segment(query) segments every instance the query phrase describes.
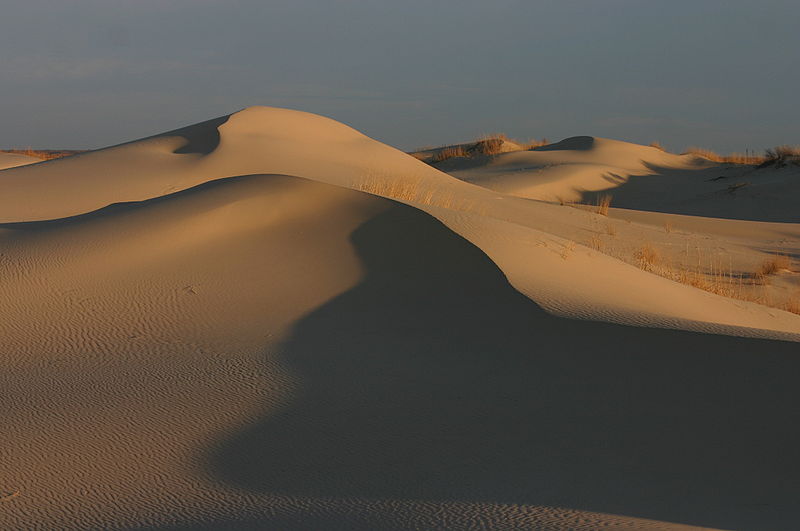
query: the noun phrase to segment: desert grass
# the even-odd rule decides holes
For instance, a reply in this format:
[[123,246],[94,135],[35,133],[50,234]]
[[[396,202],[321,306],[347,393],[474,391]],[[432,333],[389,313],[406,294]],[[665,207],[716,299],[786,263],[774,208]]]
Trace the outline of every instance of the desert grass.
[[504,144],[507,139],[504,134],[503,136],[501,136],[486,138],[479,140],[466,149],[468,156],[490,156],[502,153]]
[[697,147],[690,147],[682,154],[693,154],[714,162],[723,163],[757,165],[765,163],[766,157],[748,153],[733,153],[726,155],[721,155],[711,150]]
[[574,241],[570,240],[565,243],[562,249],[561,254],[562,259],[567,260],[575,250],[576,244]]
[[784,304],[782,309],[786,311],[800,315],[800,293],[797,293],[786,300]]
[[1,151],[6,153],[19,154],[41,159],[42,160],[51,160],[71,156],[85,151],[78,150],[38,150],[30,148],[18,149],[0,150]]
[[780,254],[766,261],[764,266],[755,273],[734,270],[730,256],[724,255],[706,255],[698,247],[693,253],[687,248],[686,260],[676,264],[669,259],[665,259],[659,249],[650,242],[645,242],[631,254],[624,254],[616,251],[613,246],[601,244],[599,235],[593,235],[587,244],[588,247],[636,266],[649,273],[711,293],[728,298],[751,302],[800,314],[800,292],[786,299],[776,298],[768,288],[769,284],[765,276],[759,277],[759,271],[777,271],[790,268],[789,258]]
[[764,160],[761,165],[764,166],[775,165],[779,167],[783,166],[790,160],[800,164],[800,146],[781,145],[766,150]]
[[668,221],[665,221],[663,225],[665,233],[671,233],[673,229],[672,223]]
[[526,142],[520,144],[524,150],[532,150],[538,147],[544,146],[550,143],[547,138],[543,138],[539,139],[531,139]]
[[684,154],[693,154],[704,158],[713,162],[765,166],[776,165],[780,167],[791,161],[800,162],[800,146],[781,145],[772,148],[766,149],[763,155],[757,155],[753,152],[739,153],[733,153],[726,155],[721,155],[711,150],[703,148],[693,147],[688,148]]
[[431,162],[435,164],[454,158],[461,157],[467,157],[467,152],[463,147],[459,146],[443,148],[432,157]]
[[769,258],[763,261],[759,268],[755,272],[754,277],[762,279],[770,275],[776,274],[782,270],[786,270],[790,269],[791,263],[789,257],[783,254],[776,253]]
[[666,150],[658,141],[654,141],[649,144],[649,147],[652,147],[657,149],[663,152],[666,152]]
[[611,236],[616,236],[617,232],[617,229],[615,225],[609,222],[606,226],[605,230],[606,234],[610,235]]
[[597,206],[596,213],[607,217],[612,199],[612,195],[608,194],[603,194],[598,197],[596,208]]
[[[425,154],[415,152],[411,154],[420,160],[427,161],[431,164],[437,164],[455,158],[471,158],[485,156],[493,156],[507,151],[506,143],[512,143],[518,145],[520,150],[530,150],[550,143],[546,138],[523,141],[514,140],[504,133],[492,133],[494,134],[485,135],[470,143],[452,146],[442,147],[429,158]],[[425,148],[431,150],[437,148]]]
[[448,190],[433,186],[423,182],[423,178],[419,176],[394,176],[377,173],[368,173],[354,187],[355,189],[378,196],[411,203],[434,206],[457,211],[486,215],[487,209],[485,204],[476,200],[459,196]]
[[648,242],[641,246],[634,254],[637,264],[640,268],[647,271],[651,271],[655,265],[659,263],[661,259],[660,252],[653,245]]

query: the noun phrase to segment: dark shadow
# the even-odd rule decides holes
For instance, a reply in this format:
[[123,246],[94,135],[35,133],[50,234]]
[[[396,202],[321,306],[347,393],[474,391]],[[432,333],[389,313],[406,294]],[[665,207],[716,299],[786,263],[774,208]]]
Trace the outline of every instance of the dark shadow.
[[558,142],[536,147],[530,151],[548,151],[575,150],[586,151],[592,149],[595,143],[595,138],[590,136],[577,136],[573,137],[567,138]]
[[[800,223],[800,212],[795,205],[795,192],[800,191],[800,184],[793,184],[793,179],[775,180],[774,172],[758,170],[749,165],[720,165],[683,169],[665,168],[642,161],[650,173],[623,178],[619,175],[607,174],[603,176],[613,187],[600,192],[575,191],[582,194],[580,202],[592,205],[598,194],[613,194],[612,206],[622,208],[637,210],[717,218],[772,222]],[[779,171],[794,171],[790,168]]]
[[482,252],[428,216],[405,206],[393,206],[358,229],[351,238],[367,271],[362,283],[303,318],[285,345],[285,362],[302,386],[282,411],[265,417],[222,442],[209,456],[208,467],[221,479],[251,491],[305,497],[512,503],[557,506],[724,528],[795,529],[799,518],[800,434],[798,423],[800,352],[798,344],[561,319],[549,315],[510,286],[504,276]]
[[237,185],[257,180],[297,180],[301,178],[277,174],[250,174],[222,178],[210,181],[179,191],[160,196],[137,201],[117,202],[93,211],[67,217],[45,220],[0,223],[0,229],[14,230],[18,231],[55,229],[74,224],[86,223],[142,208],[163,203],[168,203],[177,199],[189,197],[196,194],[202,194],[206,191],[219,187],[230,188]]
[[219,145],[220,139],[219,127],[228,121],[229,116],[224,116],[168,132],[157,136],[179,136],[185,138],[187,143],[173,152],[177,154],[202,154],[207,155],[214,151]]

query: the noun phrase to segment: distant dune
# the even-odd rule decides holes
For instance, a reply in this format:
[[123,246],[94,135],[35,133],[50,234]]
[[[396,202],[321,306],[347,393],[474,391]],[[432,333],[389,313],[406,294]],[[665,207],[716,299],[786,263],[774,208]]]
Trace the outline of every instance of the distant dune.
[[4,169],[40,162],[41,159],[21,154],[0,152],[0,169]]
[[[148,138],[39,164],[19,155],[0,153],[0,227],[0,463],[0,529],[737,529],[790,530],[800,518],[793,482],[800,464],[800,432],[795,421],[800,360],[800,220],[797,216],[798,167],[733,166],[608,139],[579,136],[531,149],[502,144],[434,162],[435,150],[413,157],[325,117],[285,109],[255,107]],[[594,207],[610,195],[610,209]]]

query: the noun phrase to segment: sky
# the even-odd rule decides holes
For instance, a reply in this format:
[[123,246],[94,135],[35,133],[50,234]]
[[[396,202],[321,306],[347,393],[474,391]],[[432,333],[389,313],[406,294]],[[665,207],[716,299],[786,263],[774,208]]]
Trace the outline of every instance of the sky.
[[0,19],[0,148],[97,148],[159,133],[256,105],[286,107],[317,113],[342,121],[372,137],[402,149],[456,143],[499,131],[520,139],[545,137],[553,141],[575,135],[592,135],[642,143],[658,141],[674,152],[696,145],[724,152],[758,150],[781,144],[800,144],[800,30],[800,3],[795,0],[401,0],[49,0],[3,0]]

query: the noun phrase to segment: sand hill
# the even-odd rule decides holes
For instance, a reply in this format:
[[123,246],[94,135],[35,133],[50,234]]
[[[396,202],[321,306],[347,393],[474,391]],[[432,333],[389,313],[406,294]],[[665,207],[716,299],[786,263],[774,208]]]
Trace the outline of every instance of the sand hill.
[[[799,516],[791,482],[800,461],[800,438],[792,418],[798,398],[800,316],[785,310],[797,286],[800,225],[756,214],[765,203],[761,194],[750,197],[751,212],[730,220],[710,217],[729,198],[701,197],[688,212],[670,207],[691,193],[688,177],[670,199],[652,199],[642,188],[620,196],[607,216],[551,200],[556,196],[623,188],[639,178],[668,179],[671,172],[719,172],[711,163],[616,141],[579,137],[532,151],[515,151],[435,168],[328,118],[284,109],[255,107],[224,117],[110,148],[0,171],[0,384],[3,390],[0,443],[0,528],[9,529],[456,529],[482,527],[499,529],[696,528],[791,529]],[[654,269],[667,263],[677,271],[700,256],[699,278],[708,278],[704,259],[730,255],[730,271],[752,271],[777,248],[789,255],[788,265],[751,284],[771,301],[728,297],[672,280]],[[647,244],[660,251],[660,260],[637,265],[633,257]],[[763,187],[794,185],[772,176]]]
[[39,162],[42,160],[29,156],[20,154],[12,153],[0,152],[0,170]]

